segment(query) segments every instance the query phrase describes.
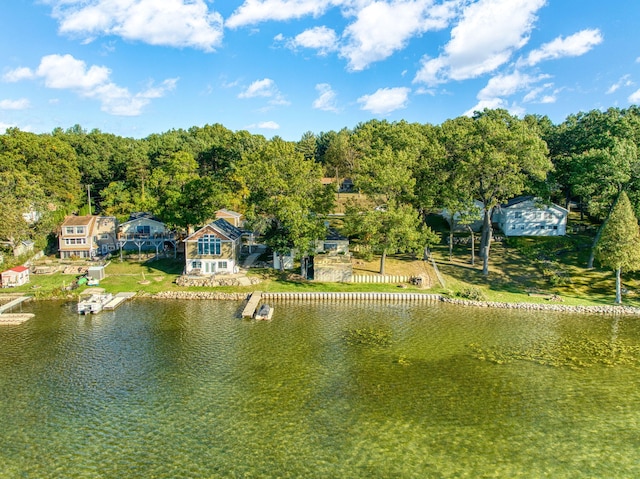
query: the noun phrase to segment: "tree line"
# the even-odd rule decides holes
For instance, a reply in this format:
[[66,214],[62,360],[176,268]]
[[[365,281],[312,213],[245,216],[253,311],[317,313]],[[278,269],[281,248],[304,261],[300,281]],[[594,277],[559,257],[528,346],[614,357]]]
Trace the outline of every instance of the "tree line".
[[[58,226],[66,214],[96,212],[125,220],[132,211],[150,212],[172,227],[186,229],[205,223],[221,207],[243,212],[251,225],[277,253],[294,248],[302,255],[310,253],[312,241],[324,235],[326,218],[335,208],[335,185],[323,185],[321,177],[351,178],[361,200],[346,206],[343,233],[358,240],[362,248],[381,255],[381,273],[386,255],[404,251],[419,254],[438,238],[425,224],[426,215],[442,207],[470,221],[476,199],[484,205],[477,215],[484,222],[479,247],[485,275],[488,271],[491,242],[491,212],[497,205],[523,193],[566,205],[577,201],[583,213],[602,223],[624,190],[636,215],[640,210],[640,165],[637,152],[640,141],[640,107],[616,108],[577,113],[556,125],[546,116],[528,115],[520,119],[501,109],[479,111],[471,117],[456,117],[439,125],[373,120],[337,131],[304,134],[298,142],[230,130],[219,124],[166,131],[140,139],[127,138],[95,130],[87,131],[78,125],[66,130],[58,128],[49,134],[36,134],[10,128],[0,139],[0,240],[7,249],[26,238],[41,241]],[[23,214],[36,211],[39,221],[29,221]]]

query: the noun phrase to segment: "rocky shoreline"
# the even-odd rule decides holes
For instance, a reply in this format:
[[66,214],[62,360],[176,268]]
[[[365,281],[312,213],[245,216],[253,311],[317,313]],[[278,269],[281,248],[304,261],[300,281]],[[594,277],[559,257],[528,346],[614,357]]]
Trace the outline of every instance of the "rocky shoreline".
[[[555,304],[533,303],[515,303],[469,300],[453,298],[441,295],[430,295],[437,296],[437,300],[443,303],[460,306],[485,308],[556,312],[567,313],[625,315],[640,315],[640,308],[618,305],[578,306]],[[247,299],[249,295],[244,293],[200,292],[179,291],[173,292],[166,291],[152,294],[138,294],[137,298],[185,300],[225,300],[242,301]],[[303,300],[310,298],[308,293],[287,293],[288,300],[297,295],[296,299]],[[403,299],[411,300],[410,296],[403,298],[403,293],[391,293],[394,299]],[[326,296],[332,293],[320,293]],[[277,294],[271,292],[271,297]]]

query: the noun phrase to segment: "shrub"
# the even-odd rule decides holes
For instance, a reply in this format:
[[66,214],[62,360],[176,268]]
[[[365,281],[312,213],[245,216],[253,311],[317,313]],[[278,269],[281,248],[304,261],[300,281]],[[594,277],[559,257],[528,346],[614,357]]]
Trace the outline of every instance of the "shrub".
[[485,300],[485,297],[481,290],[477,288],[469,287],[457,292],[457,296],[462,298],[474,301],[481,301]]

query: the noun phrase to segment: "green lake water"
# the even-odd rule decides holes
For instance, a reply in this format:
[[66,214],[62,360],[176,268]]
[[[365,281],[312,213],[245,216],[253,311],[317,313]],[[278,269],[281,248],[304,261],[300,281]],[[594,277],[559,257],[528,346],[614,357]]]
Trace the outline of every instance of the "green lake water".
[[547,314],[405,303],[275,302],[275,315],[271,323],[237,319],[240,302],[135,300],[115,311],[89,317],[77,316],[74,303],[36,302],[22,307],[37,316],[23,325],[0,327],[0,478],[215,478],[219,477],[366,478],[640,478],[640,318],[626,317]]

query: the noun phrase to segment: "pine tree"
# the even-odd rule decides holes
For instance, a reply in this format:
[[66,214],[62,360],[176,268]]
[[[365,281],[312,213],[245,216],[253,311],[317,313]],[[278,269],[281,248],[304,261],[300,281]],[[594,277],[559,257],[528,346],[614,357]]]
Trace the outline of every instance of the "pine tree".
[[621,304],[621,270],[634,271],[640,269],[640,233],[638,222],[627,194],[622,191],[612,209],[610,214],[603,227],[601,237],[596,246],[596,257],[602,266],[610,268],[616,272],[616,303]]

